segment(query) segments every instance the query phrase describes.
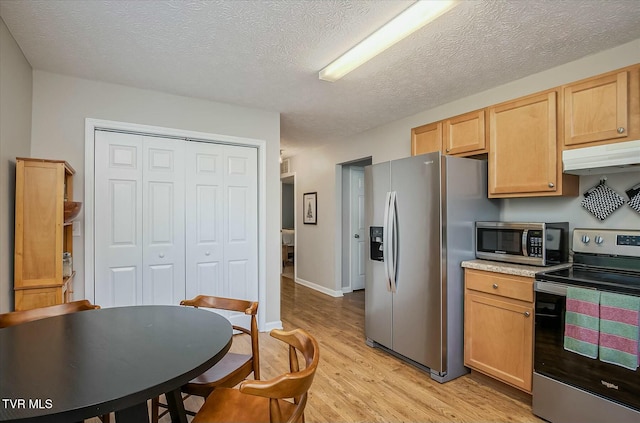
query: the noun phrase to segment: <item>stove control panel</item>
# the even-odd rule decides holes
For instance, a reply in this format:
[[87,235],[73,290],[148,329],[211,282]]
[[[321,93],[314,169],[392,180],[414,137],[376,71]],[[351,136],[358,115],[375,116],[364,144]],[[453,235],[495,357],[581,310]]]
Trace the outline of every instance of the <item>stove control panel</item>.
[[573,232],[573,252],[627,256],[636,257],[640,257],[640,231],[636,230],[600,229],[592,229],[576,228]]
[[618,235],[617,238],[617,245],[636,246],[640,246],[640,236],[634,235]]

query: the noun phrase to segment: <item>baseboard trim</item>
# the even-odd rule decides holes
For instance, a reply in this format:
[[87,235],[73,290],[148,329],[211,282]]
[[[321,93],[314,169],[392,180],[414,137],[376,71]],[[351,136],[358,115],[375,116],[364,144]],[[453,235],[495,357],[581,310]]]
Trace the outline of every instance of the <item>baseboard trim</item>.
[[267,322],[265,325],[264,329],[263,327],[263,332],[269,332],[274,329],[283,329],[283,325],[281,320],[279,320],[277,321]]
[[295,278],[295,282],[312,289],[332,297],[342,297],[344,292],[340,291],[331,290],[327,288],[300,278]]

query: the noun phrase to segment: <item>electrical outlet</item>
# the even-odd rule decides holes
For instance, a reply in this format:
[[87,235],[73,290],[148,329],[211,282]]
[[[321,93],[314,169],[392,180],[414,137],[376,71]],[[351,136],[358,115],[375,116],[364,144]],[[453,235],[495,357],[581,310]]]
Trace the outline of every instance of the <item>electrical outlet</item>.
[[73,221],[72,226],[72,236],[76,237],[80,237],[81,235],[81,226],[79,221]]

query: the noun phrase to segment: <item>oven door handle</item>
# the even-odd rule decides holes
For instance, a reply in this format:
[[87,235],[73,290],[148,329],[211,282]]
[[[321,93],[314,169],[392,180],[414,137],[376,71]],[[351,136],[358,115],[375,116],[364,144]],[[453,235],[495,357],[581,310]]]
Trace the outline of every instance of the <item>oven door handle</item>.
[[[534,291],[537,292],[547,293],[561,296],[566,297],[567,295],[567,290],[571,285],[553,282],[548,282],[544,281],[536,280],[534,286]],[[582,287],[580,288],[597,290],[596,288]]]
[[568,286],[563,284],[546,282],[544,281],[537,281],[536,279],[534,286],[534,291],[537,292],[547,293],[561,296],[566,297],[567,295],[567,290]]

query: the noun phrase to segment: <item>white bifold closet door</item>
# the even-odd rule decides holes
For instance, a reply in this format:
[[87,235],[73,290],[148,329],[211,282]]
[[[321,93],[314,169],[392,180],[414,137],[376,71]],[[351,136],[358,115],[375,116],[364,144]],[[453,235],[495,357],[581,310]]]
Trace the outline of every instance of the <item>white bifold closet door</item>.
[[258,300],[257,249],[257,150],[253,148],[102,131],[95,132],[95,302],[104,307],[143,304],[179,304],[180,300],[201,294]]

